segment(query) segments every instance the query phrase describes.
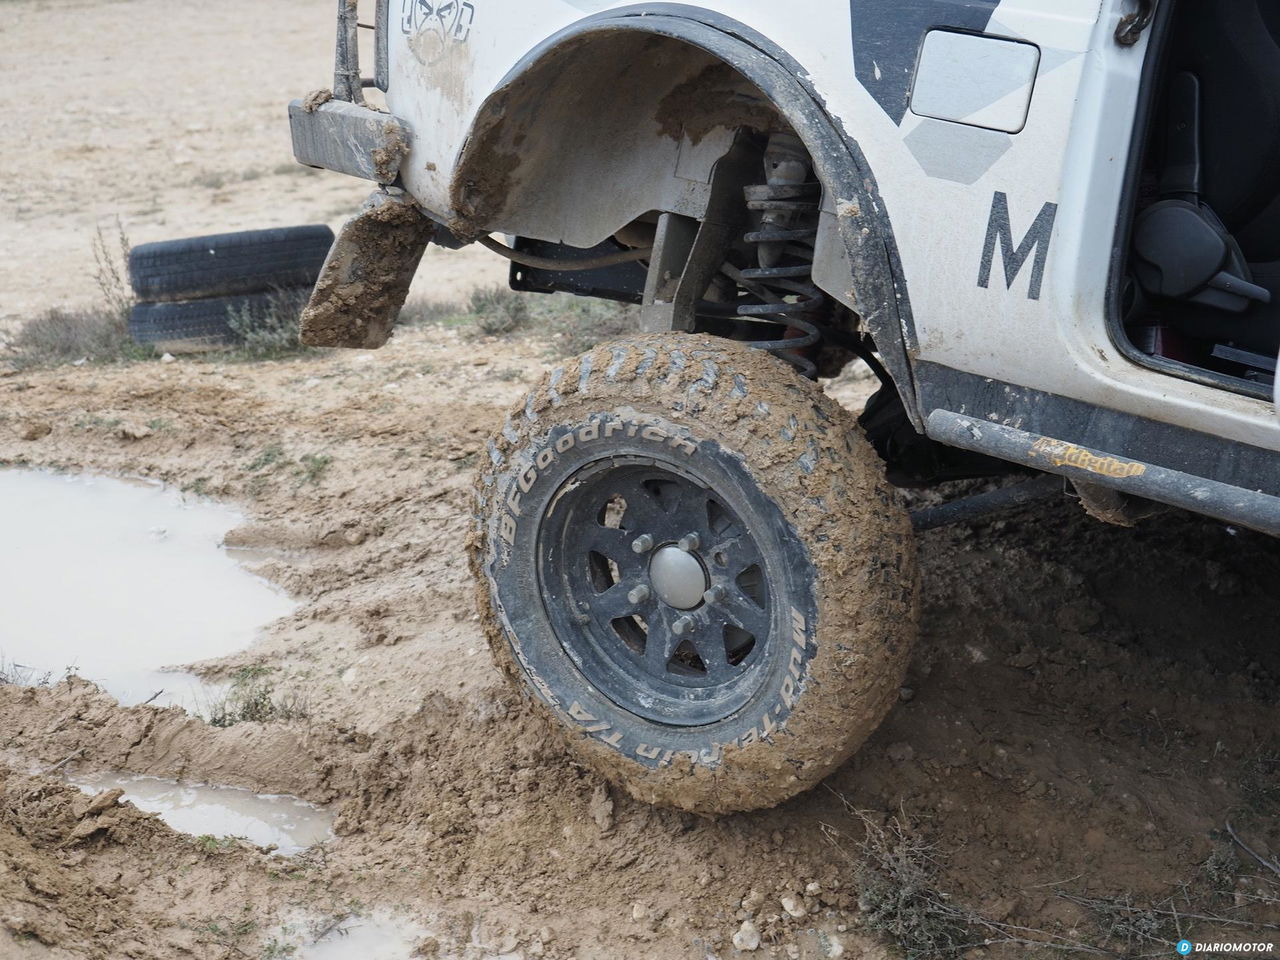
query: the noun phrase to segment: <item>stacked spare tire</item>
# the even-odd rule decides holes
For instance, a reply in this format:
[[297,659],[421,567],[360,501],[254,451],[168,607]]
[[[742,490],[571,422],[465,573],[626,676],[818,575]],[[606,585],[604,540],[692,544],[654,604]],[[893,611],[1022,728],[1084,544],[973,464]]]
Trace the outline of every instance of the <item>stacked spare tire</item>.
[[136,343],[152,345],[157,351],[176,353],[222,349],[242,339],[247,325],[277,319],[280,311],[300,312],[315,284],[334,239],[333,230],[322,224],[220,234],[146,244],[133,248],[128,259],[131,282],[137,301],[130,318],[129,331]]

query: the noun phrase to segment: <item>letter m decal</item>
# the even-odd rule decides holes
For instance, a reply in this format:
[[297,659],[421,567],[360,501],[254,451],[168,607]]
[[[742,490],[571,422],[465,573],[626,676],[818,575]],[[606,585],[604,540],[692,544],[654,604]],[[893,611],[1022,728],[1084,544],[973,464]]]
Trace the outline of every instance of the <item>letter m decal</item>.
[[1007,194],[996,191],[986,235],[978,283],[979,287],[989,288],[997,243],[1000,248],[1007,288],[1012,288],[1013,283],[1034,251],[1035,258],[1030,280],[1029,299],[1039,301],[1058,205],[1046,202],[1023,240],[1015,247]]

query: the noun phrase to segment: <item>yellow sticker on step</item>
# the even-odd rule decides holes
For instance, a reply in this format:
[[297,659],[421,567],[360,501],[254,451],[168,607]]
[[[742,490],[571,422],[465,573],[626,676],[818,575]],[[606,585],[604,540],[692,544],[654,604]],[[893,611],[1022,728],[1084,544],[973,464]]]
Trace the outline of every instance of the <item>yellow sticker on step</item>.
[[1114,457],[1097,455],[1086,449],[1049,438],[1040,438],[1033,443],[1032,452],[1043,457],[1056,467],[1068,466],[1113,479],[1122,479],[1140,476],[1146,473],[1147,466],[1141,463],[1122,460]]

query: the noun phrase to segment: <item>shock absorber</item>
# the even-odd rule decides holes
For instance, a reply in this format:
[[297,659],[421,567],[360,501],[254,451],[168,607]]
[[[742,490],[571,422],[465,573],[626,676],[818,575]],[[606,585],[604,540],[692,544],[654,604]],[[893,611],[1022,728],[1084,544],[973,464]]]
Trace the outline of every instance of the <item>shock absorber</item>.
[[820,342],[821,328],[815,323],[828,311],[829,299],[813,282],[813,269],[821,201],[821,185],[812,178],[812,162],[800,139],[792,135],[776,133],[771,136],[765,151],[766,184],[746,187],[747,209],[759,214],[760,228],[747,234],[744,241],[755,246],[758,266],[740,270],[727,267],[725,271],[750,295],[737,303],[737,315],[745,320],[774,323],[786,328],[781,338],[755,341],[750,345],[773,353],[797,368],[805,377],[816,377],[816,365],[800,352]]

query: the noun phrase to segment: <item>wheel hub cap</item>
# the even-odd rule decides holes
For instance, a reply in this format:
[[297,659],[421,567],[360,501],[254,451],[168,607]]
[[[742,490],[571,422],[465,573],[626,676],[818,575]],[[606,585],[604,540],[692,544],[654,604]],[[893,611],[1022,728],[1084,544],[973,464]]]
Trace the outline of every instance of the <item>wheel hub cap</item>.
[[627,454],[595,460],[568,477],[552,501],[538,533],[538,578],[547,617],[564,652],[586,681],[624,710],[663,726],[694,727],[720,721],[752,699],[785,649],[772,642],[778,599],[767,578],[763,552],[733,503],[685,467]]
[[650,567],[650,576],[656,596],[664,603],[676,609],[689,610],[698,606],[710,585],[702,563],[693,555],[672,544],[658,550],[653,557]]

